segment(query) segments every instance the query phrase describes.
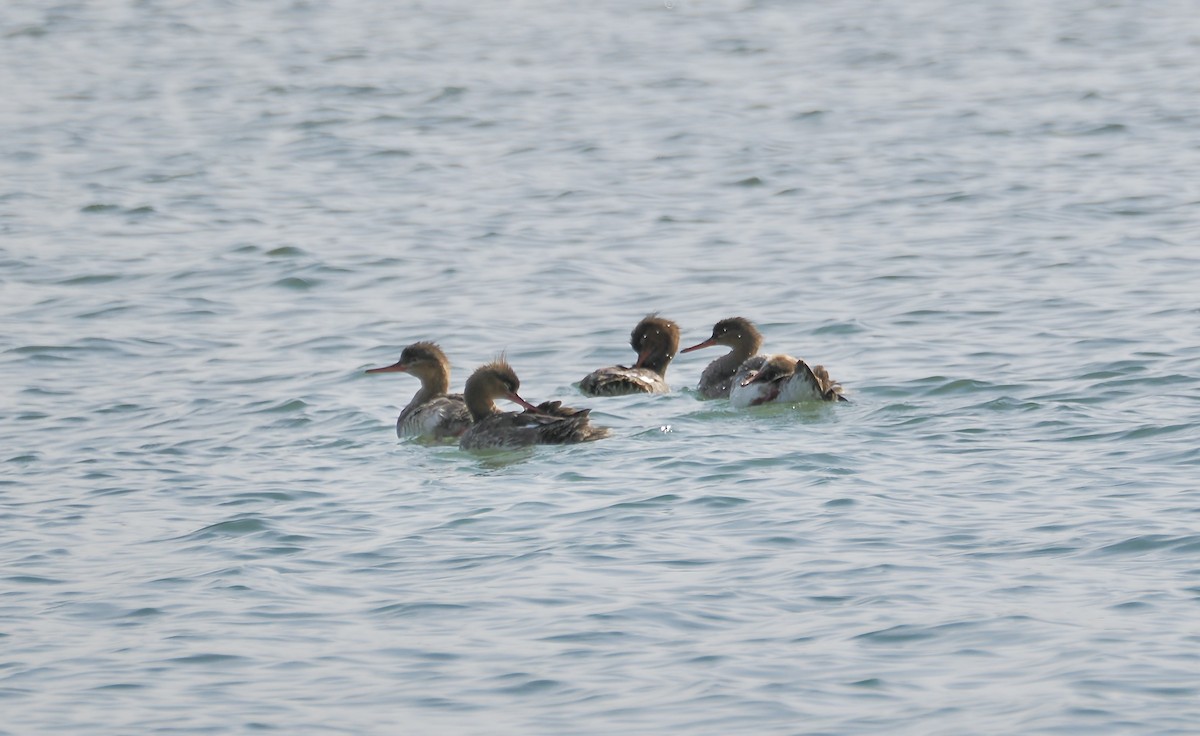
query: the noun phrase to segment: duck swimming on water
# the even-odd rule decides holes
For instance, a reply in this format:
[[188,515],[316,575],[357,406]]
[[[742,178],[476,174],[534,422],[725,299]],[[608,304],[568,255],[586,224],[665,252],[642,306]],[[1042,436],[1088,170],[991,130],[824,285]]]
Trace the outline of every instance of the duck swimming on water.
[[395,424],[398,437],[423,437],[439,440],[458,438],[471,424],[472,418],[462,394],[448,394],[450,374],[449,360],[437,344],[423,341],[414,343],[404,348],[398,361],[391,366],[369,369],[366,373],[406,372],[418,378],[422,384],[420,389],[401,412]]
[[580,383],[581,392],[590,396],[613,396],[640,393],[665,393],[670,390],[664,378],[667,368],[678,351],[680,328],[673,321],[654,315],[648,315],[635,326],[630,337],[630,343],[637,354],[637,361],[630,367],[618,365],[599,369],[586,376]]
[[680,351],[686,353],[705,348],[720,345],[731,347],[731,351],[711,362],[702,373],[697,389],[704,399],[729,398],[732,385],[743,380],[750,372],[761,368],[766,356],[757,354],[762,344],[762,336],[749,320],[741,317],[735,317],[721,320],[715,324],[709,339]]
[[[535,406],[516,394],[521,384],[514,371],[502,357],[477,369],[467,380],[464,391],[465,401],[474,422],[460,438],[460,448],[471,450],[514,448],[542,444],[570,444],[595,440],[609,436],[609,429],[591,426],[588,416],[590,410],[569,408],[554,400]],[[494,402],[502,398],[525,407],[525,412],[500,412]]]
[[821,365],[811,366],[803,360],[787,355],[778,354],[767,357],[760,368],[751,371],[732,386],[730,396],[731,406],[742,408],[769,403],[793,403],[805,401],[848,401],[843,395],[841,385],[830,377],[828,371]]

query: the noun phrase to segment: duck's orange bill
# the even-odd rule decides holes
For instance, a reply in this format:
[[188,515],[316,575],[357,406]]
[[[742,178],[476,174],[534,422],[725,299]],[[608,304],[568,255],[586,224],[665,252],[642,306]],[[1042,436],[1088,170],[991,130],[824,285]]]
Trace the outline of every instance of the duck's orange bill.
[[529,403],[514,392],[509,392],[503,397],[506,399],[514,403],[516,403],[531,411],[538,411],[537,407]]
[[407,372],[408,367],[402,360],[392,365],[384,367],[369,369],[364,372],[369,374],[375,373],[398,372]]
[[711,338],[698,344],[682,350],[679,352],[685,353],[713,346],[717,344],[713,338]]

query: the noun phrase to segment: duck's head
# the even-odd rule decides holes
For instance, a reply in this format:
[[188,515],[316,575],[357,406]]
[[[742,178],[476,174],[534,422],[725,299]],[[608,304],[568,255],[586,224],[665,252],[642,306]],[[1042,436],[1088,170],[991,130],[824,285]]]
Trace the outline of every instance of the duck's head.
[[664,374],[667,367],[678,351],[680,328],[673,321],[654,315],[649,315],[638,323],[631,333],[630,343],[638,356],[635,367],[642,367]]
[[423,380],[444,374],[448,377],[449,371],[449,362],[445,355],[438,345],[432,342],[421,341],[411,344],[403,349],[400,358],[395,364],[384,367],[369,369],[365,373],[407,372]]
[[480,415],[490,414],[495,411],[494,400],[503,399],[519,404],[526,409],[536,411],[537,408],[519,396],[520,381],[511,366],[501,357],[490,363],[480,367],[467,379],[464,390],[464,397],[472,413],[478,419]]
[[702,342],[681,351],[685,353],[704,348],[720,345],[748,350],[751,355],[761,347],[762,338],[760,333],[748,319],[741,317],[735,317],[721,320],[715,324],[710,338]]

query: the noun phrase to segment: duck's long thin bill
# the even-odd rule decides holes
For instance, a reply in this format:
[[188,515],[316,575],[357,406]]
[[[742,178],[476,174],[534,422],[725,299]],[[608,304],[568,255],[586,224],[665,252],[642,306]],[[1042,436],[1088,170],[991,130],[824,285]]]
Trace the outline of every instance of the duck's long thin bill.
[[407,372],[407,366],[401,361],[392,365],[384,367],[369,369],[365,371],[367,374],[394,372]]
[[713,346],[717,344],[713,338],[711,338],[698,344],[682,350],[679,352],[685,353]]
[[531,411],[538,411],[537,407],[529,403],[514,392],[510,392],[504,396],[509,401],[516,403]]

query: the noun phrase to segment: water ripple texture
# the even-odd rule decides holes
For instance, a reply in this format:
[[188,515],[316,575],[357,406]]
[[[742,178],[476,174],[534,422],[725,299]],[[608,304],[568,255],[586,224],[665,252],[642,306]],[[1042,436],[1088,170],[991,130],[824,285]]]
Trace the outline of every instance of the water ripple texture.
[[[294,734],[732,734],[1193,733],[1200,722],[1200,252],[1198,14],[1190,2],[785,2],[762,0],[477,3],[405,1],[49,3],[15,0],[0,9],[0,581],[0,733],[155,734],[272,731]],[[438,340],[450,358],[455,391],[473,368],[505,352],[529,400],[585,405],[613,437],[587,445],[479,455],[395,438],[394,419],[417,387],[411,376],[363,374],[417,340]],[[628,331],[650,311],[679,322],[685,346],[706,339],[717,319],[745,315],[764,332],[765,348],[821,363],[847,388],[848,404],[735,410],[694,390],[713,349],[676,357],[667,395],[587,399],[575,384],[594,368],[633,361]]]

